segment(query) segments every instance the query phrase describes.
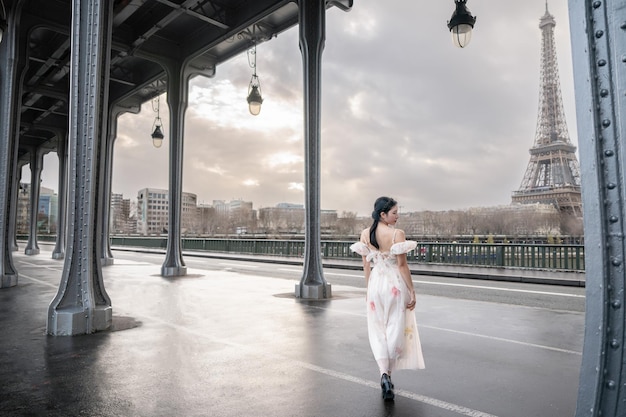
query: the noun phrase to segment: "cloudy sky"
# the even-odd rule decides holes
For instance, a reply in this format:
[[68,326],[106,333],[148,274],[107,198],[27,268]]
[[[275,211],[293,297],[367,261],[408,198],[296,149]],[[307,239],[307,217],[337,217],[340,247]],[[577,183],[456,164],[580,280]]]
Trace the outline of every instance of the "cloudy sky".
[[[322,75],[322,158],[321,207],[369,215],[376,196],[388,195],[398,199],[402,211],[441,210],[510,204],[511,192],[519,188],[534,138],[538,109],[541,33],[537,23],[545,11],[545,0],[469,0],[467,5],[477,20],[471,43],[465,50],[453,47],[446,24],[454,8],[454,1],[417,2],[413,0],[355,0],[353,9],[347,13],[335,8],[328,10]],[[303,79],[297,27],[257,47],[257,72],[260,77],[264,102],[259,117],[248,114],[246,98],[251,71],[245,53],[217,67],[216,77],[193,79],[186,118],[183,189],[198,195],[198,202],[240,199],[253,202],[256,209],[284,202],[304,204]],[[154,115],[149,102],[138,115],[121,116],[115,150],[113,191],[133,200],[141,187],[168,188],[168,133],[162,148],[153,148],[150,137]],[[549,9],[557,23],[555,31],[564,105],[572,143],[577,144],[567,0],[549,0]],[[55,154],[46,157],[42,185],[57,190]],[[168,127],[167,105],[161,97],[161,116]],[[22,177],[28,181],[27,168]]]

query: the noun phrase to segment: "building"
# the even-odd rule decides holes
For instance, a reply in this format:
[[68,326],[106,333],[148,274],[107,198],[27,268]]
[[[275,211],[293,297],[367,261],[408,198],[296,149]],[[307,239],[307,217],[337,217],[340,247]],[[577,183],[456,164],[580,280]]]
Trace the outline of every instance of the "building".
[[136,222],[131,222],[131,204],[130,199],[124,199],[122,194],[111,193],[111,198],[109,228],[111,234],[128,234],[136,232]]
[[[56,233],[58,212],[58,197],[54,190],[44,187],[40,187],[40,191],[39,200],[37,206],[37,227],[39,233],[52,234]],[[18,197],[17,220],[17,234],[29,234],[30,214],[30,204],[31,188],[29,183],[20,183]]]
[[[151,188],[145,188],[138,191],[137,202],[137,233],[145,235],[166,233],[169,227],[169,195],[168,190]],[[182,192],[182,209],[181,230],[183,234],[189,231],[193,232],[197,222],[197,198],[196,194]]]

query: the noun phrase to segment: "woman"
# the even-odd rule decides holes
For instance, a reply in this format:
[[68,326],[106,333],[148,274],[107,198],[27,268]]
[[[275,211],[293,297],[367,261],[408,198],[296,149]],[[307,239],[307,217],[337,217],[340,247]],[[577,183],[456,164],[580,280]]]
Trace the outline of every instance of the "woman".
[[391,380],[392,371],[400,369],[424,369],[424,364],[414,311],[416,303],[413,283],[405,254],[416,248],[418,242],[406,240],[404,231],[394,227],[398,219],[398,206],[396,201],[388,197],[381,197],[376,200],[372,214],[373,224],[361,233],[360,241],[351,246],[351,250],[363,256],[364,273],[367,287],[367,310],[368,332],[371,349],[378,364],[381,376],[382,397],[386,400],[393,400],[395,395],[393,391],[394,386]]

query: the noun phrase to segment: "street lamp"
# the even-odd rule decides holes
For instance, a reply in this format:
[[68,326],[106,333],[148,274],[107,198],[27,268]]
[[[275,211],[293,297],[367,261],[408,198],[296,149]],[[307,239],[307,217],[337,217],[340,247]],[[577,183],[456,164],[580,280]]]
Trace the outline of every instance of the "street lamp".
[[253,74],[251,78],[248,90],[248,95],[247,100],[249,104],[249,110],[251,114],[256,116],[260,113],[263,100],[261,94],[260,81],[256,73],[256,43],[253,48],[248,50],[248,59],[250,67],[253,68]]
[[465,47],[470,43],[472,31],[477,17],[472,16],[466,5],[467,0],[455,0],[456,8],[452,15],[450,20],[447,25],[452,35],[452,39],[455,46],[461,48]]
[[153,124],[154,131],[151,135],[153,142],[153,146],[156,148],[160,148],[164,139],[164,135],[161,128],[162,124],[160,117],[160,98],[158,95],[152,102],[153,107],[153,111],[157,112],[157,115]]

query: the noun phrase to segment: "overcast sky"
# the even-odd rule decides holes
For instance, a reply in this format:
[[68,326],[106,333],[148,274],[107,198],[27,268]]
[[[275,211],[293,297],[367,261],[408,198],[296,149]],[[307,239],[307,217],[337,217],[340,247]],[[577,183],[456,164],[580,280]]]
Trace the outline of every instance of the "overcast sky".
[[[454,8],[453,0],[424,2],[409,0],[355,0],[353,9],[347,13],[334,8],[327,11],[326,42],[322,60],[321,208],[355,212],[368,216],[377,197],[384,194],[398,199],[402,211],[441,210],[510,204],[512,190],[518,190],[529,159],[528,149],[533,145],[538,110],[541,40],[539,20],[545,11],[545,0],[468,0],[468,7],[477,19],[471,43],[465,50],[453,46],[446,24]],[[246,98],[251,71],[245,53],[219,66],[215,77],[193,79],[186,118],[183,189],[198,195],[198,202],[240,199],[253,202],[256,209],[284,202],[304,204],[303,79],[297,27],[257,47],[257,73],[260,79],[264,101],[259,117],[248,114]],[[121,116],[115,150],[113,191],[135,200],[139,188],[167,188],[169,139],[167,106],[162,96],[161,110],[166,136],[162,149],[153,148],[150,136],[154,115],[149,102],[138,115]],[[571,141],[577,144],[567,0],[549,0],[549,10],[557,22],[555,32],[563,98]],[[46,157],[42,185],[58,190],[55,153]],[[29,181],[27,167],[22,178]]]

